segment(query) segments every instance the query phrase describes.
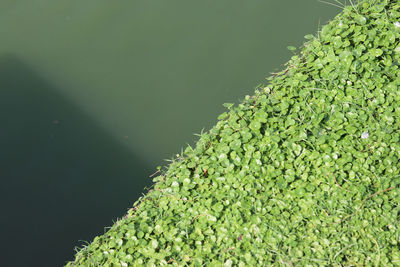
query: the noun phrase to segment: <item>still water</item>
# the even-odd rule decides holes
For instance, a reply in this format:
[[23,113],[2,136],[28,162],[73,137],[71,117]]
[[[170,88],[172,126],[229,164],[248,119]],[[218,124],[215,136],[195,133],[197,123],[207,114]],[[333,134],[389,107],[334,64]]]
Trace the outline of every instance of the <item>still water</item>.
[[222,102],[238,103],[246,94],[251,94],[270,72],[279,70],[292,54],[285,48],[290,45],[299,46],[304,42],[304,35],[317,32],[319,23],[323,24],[340,12],[338,8],[312,0],[221,0],[217,1],[165,0],[57,0],[0,0],[0,177],[2,184],[0,190],[2,242],[2,266],[60,266],[73,258],[75,246],[84,245],[79,240],[90,240],[101,233],[126,211],[151,183],[150,175],[169,158],[197,139],[193,134],[210,128],[223,111]]

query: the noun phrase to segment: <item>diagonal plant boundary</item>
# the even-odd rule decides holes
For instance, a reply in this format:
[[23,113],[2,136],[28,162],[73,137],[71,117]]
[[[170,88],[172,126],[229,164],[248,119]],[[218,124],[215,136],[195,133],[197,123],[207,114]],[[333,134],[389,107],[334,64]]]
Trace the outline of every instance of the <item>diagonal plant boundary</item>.
[[342,12],[320,30],[316,36],[306,35],[307,42],[300,48],[288,47],[294,54],[285,69],[267,78],[268,83],[257,88],[253,96],[247,96],[239,105],[225,104],[227,111],[218,117],[218,123],[209,131],[201,134],[195,147],[188,147],[164,168],[159,168],[155,174],[153,188],[136,202],[123,219],[116,222],[104,235],[97,237],[89,244],[77,251],[75,260],[66,266],[315,266],[396,266],[400,264],[399,192],[400,126],[400,2],[387,0],[367,0],[356,3],[352,1],[342,7]]

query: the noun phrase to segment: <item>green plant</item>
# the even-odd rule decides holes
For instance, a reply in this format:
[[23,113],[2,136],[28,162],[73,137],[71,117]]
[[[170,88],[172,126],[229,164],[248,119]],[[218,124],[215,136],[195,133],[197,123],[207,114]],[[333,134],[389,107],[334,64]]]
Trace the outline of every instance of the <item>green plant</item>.
[[77,252],[75,260],[66,266],[160,266],[165,265],[188,266],[317,266],[321,265],[338,266],[400,266],[399,190],[400,176],[399,162],[400,154],[400,69],[400,2],[387,0],[366,1],[343,7],[343,12],[321,29],[317,37],[306,35],[307,40],[299,53],[294,55],[283,70],[268,78],[268,85],[258,87],[253,96],[247,96],[239,105],[225,104],[227,111],[218,117],[219,121],[209,132],[201,134],[195,148],[189,147],[154,178],[154,188],[136,202],[123,219],[116,222],[104,235],[96,237],[91,243]]

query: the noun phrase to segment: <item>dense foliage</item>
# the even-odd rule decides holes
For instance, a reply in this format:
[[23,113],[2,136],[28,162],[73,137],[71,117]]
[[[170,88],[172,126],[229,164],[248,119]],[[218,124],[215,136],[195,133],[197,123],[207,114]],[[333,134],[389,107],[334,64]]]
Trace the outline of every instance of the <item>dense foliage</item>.
[[400,1],[368,0],[347,7],[315,36],[306,34],[307,43],[291,59],[284,70],[271,76],[266,86],[260,86],[253,96],[246,96],[240,105],[226,104],[227,111],[219,116],[219,121],[208,133],[202,133],[195,147],[189,147],[154,179],[154,188],[136,202],[125,217],[114,224],[107,232],[79,251],[70,266],[160,266],[169,264],[176,266],[314,266],[326,265],[335,266],[400,266],[400,229],[399,222],[400,200],[399,177],[400,139],[400,69]]

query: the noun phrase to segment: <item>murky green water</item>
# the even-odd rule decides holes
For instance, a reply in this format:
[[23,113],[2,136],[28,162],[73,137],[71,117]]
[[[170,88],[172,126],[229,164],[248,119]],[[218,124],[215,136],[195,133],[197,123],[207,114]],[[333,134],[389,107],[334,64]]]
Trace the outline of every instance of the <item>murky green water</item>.
[[125,212],[151,182],[149,175],[167,159],[197,138],[192,134],[210,128],[223,110],[222,102],[237,102],[248,94],[272,72],[281,68],[291,55],[286,46],[291,45],[300,46],[305,34],[317,32],[319,21],[323,24],[341,10],[314,0],[259,0],[245,1],[237,0],[203,1],[173,0],[110,1],[102,0],[43,0],[25,1],[1,0],[0,5],[0,149],[1,200],[3,219],[0,224],[5,234],[2,238],[3,263],[7,266],[60,266],[74,255],[73,247],[82,243],[77,240],[91,240]]

